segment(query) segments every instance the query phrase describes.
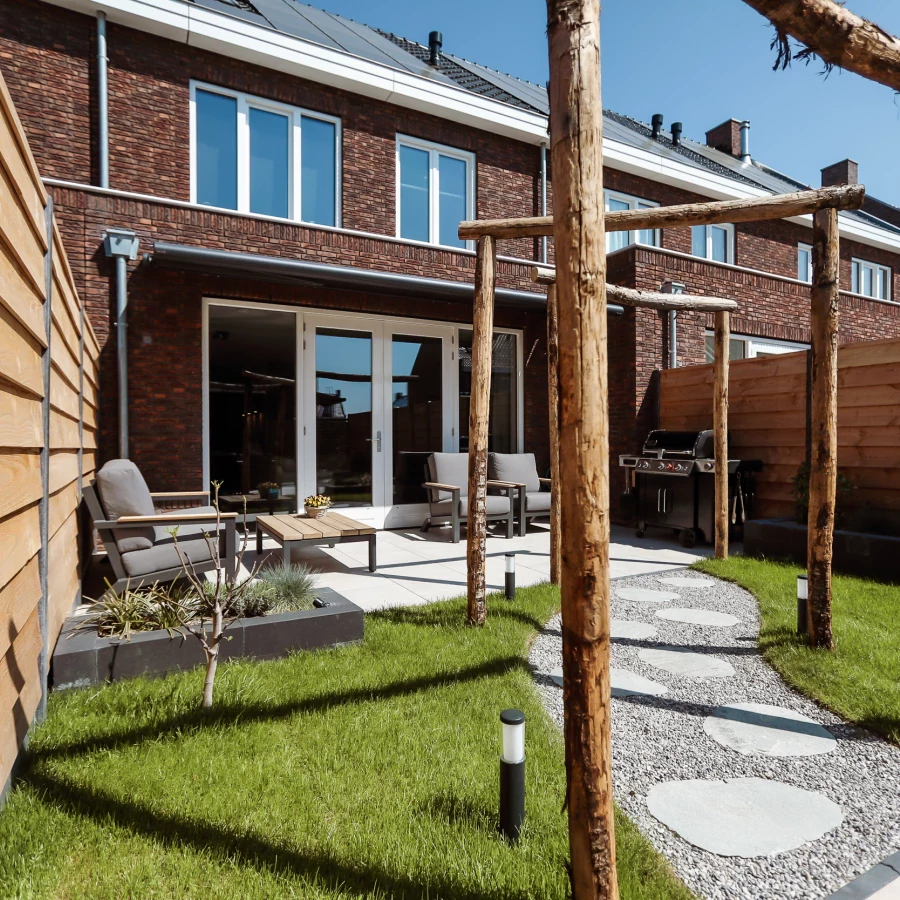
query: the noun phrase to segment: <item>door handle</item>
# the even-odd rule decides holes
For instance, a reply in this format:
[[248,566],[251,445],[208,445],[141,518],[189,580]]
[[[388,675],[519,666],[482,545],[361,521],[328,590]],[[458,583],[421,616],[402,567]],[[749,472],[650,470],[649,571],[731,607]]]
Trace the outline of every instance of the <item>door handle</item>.
[[658,487],[657,494],[657,512],[661,512],[661,505],[662,489]]
[[382,452],[382,432],[377,430],[375,438],[368,438],[366,439],[368,442],[375,443],[376,447],[376,452]]

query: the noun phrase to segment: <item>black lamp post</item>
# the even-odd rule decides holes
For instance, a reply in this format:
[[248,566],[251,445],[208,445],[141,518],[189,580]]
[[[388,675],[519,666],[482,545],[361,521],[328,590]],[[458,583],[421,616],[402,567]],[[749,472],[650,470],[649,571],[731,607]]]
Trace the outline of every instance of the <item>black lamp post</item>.
[[808,576],[804,574],[797,576],[797,633],[801,635],[808,634]]
[[525,815],[525,745],[524,741],[525,723],[525,714],[518,709],[504,709],[500,716],[502,727],[502,748],[500,764],[500,833],[511,842],[517,841]]
[[515,553],[505,553],[505,595],[507,599],[514,599],[516,590],[515,583]]

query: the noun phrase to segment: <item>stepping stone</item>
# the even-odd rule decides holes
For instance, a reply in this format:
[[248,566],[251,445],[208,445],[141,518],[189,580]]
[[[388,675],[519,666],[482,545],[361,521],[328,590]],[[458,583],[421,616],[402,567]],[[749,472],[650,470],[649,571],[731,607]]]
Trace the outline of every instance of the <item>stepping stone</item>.
[[662,584],[679,587],[702,588],[707,588],[715,586],[716,582],[708,578],[684,576],[673,576],[669,577],[662,577],[658,579]]
[[675,593],[642,588],[617,588],[615,592],[617,597],[623,600],[633,602],[667,602],[680,599],[679,595]]
[[[668,691],[668,687],[652,680],[620,668],[610,667],[611,697],[625,697],[635,695],[660,696]],[[563,684],[562,667],[553,670],[550,674],[551,679],[561,688]]]
[[792,710],[771,705],[752,703],[737,703],[719,707],[704,721],[704,731],[717,742],[744,755],[760,755],[780,757],[810,756],[832,752],[838,744],[831,733],[818,723]]
[[647,798],[648,810],[657,819],[692,845],[721,856],[749,858],[770,856],[791,851],[821,837],[839,826],[844,818],[841,808],[823,795],[782,783],[758,778],[736,778],[726,781],[688,780],[662,783],[652,787]]
[[721,627],[731,627],[739,624],[739,619],[732,615],[711,610],[691,608],[667,608],[656,611],[656,616],[667,620],[704,626]]
[[693,678],[726,678],[734,675],[735,671],[731,664],[712,656],[678,648],[671,649],[641,649],[637,655],[643,661],[670,674]]
[[657,630],[654,626],[648,623],[612,619],[611,622],[611,639],[616,640],[628,639],[635,640],[646,640],[651,639],[656,636]]

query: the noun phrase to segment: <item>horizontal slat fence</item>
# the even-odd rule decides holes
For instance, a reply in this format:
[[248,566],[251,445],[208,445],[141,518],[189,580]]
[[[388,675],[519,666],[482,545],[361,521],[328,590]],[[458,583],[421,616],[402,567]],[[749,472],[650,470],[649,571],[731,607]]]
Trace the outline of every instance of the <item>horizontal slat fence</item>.
[[96,405],[99,349],[77,294],[50,204],[4,81],[0,78],[0,279],[0,619],[0,788],[5,788],[32,723],[42,715],[47,689],[47,663],[63,624],[80,595],[80,509],[83,478],[92,472],[96,434]]
[[[900,339],[845,345],[838,351],[838,468],[855,487],[852,492],[838,501],[858,512],[857,521],[878,521],[884,512],[891,521],[900,521]],[[807,457],[807,350],[789,354],[730,362],[729,411],[730,457],[761,458],[765,468],[759,477],[755,515],[759,517],[792,516],[794,512],[791,478]],[[712,427],[712,364],[663,371],[661,379],[660,428],[697,430]]]

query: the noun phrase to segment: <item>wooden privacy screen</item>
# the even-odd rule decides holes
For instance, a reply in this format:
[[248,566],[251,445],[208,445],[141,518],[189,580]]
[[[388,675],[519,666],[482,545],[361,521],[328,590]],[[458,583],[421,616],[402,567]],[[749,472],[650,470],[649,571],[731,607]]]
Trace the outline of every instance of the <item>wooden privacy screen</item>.
[[0,789],[7,781],[30,724],[41,713],[46,696],[47,659],[80,592],[79,515],[82,479],[95,469],[99,348],[80,303],[48,199],[6,86],[0,77],[0,360]]
[[[845,345],[838,350],[838,468],[855,485],[850,497],[839,496],[839,502],[861,511],[871,511],[876,521],[879,513],[900,514],[900,339]],[[791,479],[807,456],[807,350],[788,354],[730,362],[729,456],[761,459],[766,467],[758,478],[755,517],[793,516],[794,512]],[[697,430],[712,427],[712,364],[668,370],[661,373],[660,428]]]

